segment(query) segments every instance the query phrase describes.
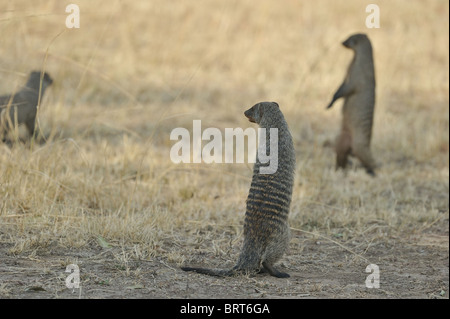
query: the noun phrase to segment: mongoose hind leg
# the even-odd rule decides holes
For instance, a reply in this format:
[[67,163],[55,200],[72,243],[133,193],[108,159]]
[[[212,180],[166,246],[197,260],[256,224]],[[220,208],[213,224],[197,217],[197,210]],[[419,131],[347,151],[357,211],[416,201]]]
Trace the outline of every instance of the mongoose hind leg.
[[25,123],[27,129],[30,136],[30,138],[34,136],[35,130],[35,118],[34,118],[27,120]]
[[366,170],[367,174],[368,174],[373,177],[377,176],[376,175],[374,169],[375,171],[375,161],[368,146],[360,144],[356,144],[353,148],[353,155],[359,159]]
[[290,277],[290,275],[286,273],[280,271],[276,269],[269,263],[265,261],[262,264],[264,268],[263,269],[265,270],[271,275],[278,278],[286,278]]
[[352,153],[351,142],[351,134],[347,130],[343,130],[336,140],[335,150],[336,152],[336,170],[340,168],[345,169],[348,163],[348,158],[351,153]]

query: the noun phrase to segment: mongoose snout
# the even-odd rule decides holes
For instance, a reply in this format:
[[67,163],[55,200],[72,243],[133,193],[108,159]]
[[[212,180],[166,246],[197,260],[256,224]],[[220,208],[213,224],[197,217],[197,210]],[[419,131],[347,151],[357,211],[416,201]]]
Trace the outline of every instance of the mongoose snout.
[[255,123],[256,123],[255,119],[253,117],[253,111],[250,109],[246,111],[245,110],[244,114],[249,120],[250,122]]
[[347,48],[351,48],[350,41],[350,39],[345,40],[347,41],[342,42],[342,45]]
[[274,109],[278,108],[279,110],[279,105],[275,102],[262,102],[255,105],[243,113],[248,118],[250,122],[260,124],[260,122],[263,116],[264,112],[264,107],[267,105],[271,105]]
[[50,85],[53,84],[53,80],[48,73],[44,73],[43,81],[47,82],[49,86]]
[[369,41],[367,35],[361,33],[359,34],[355,34],[351,36],[343,42],[342,43],[343,46],[350,49],[355,49],[355,47],[359,44],[366,42],[364,41]]

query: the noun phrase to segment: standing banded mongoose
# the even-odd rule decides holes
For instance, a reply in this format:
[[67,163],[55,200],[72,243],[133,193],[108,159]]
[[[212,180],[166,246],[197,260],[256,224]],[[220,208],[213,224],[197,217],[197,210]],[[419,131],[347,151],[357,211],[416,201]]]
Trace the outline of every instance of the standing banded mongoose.
[[183,270],[215,276],[232,276],[239,273],[252,274],[267,271],[270,275],[281,278],[289,277],[289,275],[276,269],[273,265],[281,258],[289,246],[290,234],[288,218],[292,194],[295,170],[295,153],[291,135],[284,117],[277,103],[273,102],[263,102],[255,105],[244,113],[250,122],[258,123],[260,127],[266,129],[265,154],[271,154],[269,132],[271,128],[276,128],[278,132],[278,145],[278,165],[276,171],[271,174],[261,174],[260,168],[264,167],[259,157],[259,150],[254,166],[252,180],[246,204],[246,209],[244,225],[244,240],[242,249],[236,265],[228,270],[182,267]]
[[35,129],[35,122],[37,110],[37,107],[47,88],[51,85],[53,81],[47,72],[42,74],[40,71],[34,71],[30,73],[27,84],[16,94],[0,96],[0,113],[1,117],[0,126],[0,133],[7,134],[7,131],[13,128],[15,124],[25,124],[30,136],[33,136]]
[[375,95],[375,79],[373,58],[371,42],[365,34],[356,34],[351,36],[342,43],[345,47],[354,50],[354,57],[349,67],[345,80],[336,92],[327,108],[330,108],[336,100],[342,97],[344,98],[342,127],[340,134],[336,140],[335,150],[337,155],[336,160],[336,169],[340,168],[345,169],[349,154],[357,157],[365,168],[368,174],[375,176],[374,170],[376,165],[370,150],[370,146],[374,113]]

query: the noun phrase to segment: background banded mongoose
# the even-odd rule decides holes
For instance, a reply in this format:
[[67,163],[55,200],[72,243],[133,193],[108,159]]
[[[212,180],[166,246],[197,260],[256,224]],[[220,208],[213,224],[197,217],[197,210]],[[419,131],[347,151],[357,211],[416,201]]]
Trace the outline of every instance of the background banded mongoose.
[[269,128],[278,128],[278,166],[276,172],[272,174],[260,174],[260,168],[265,166],[260,161],[258,155],[253,170],[253,176],[246,204],[246,210],[244,226],[244,243],[236,265],[229,270],[183,267],[184,271],[193,271],[204,274],[216,276],[231,276],[241,272],[249,274],[266,271],[271,275],[280,278],[289,277],[289,275],[274,268],[274,264],[282,257],[289,245],[290,233],[288,218],[291,200],[295,170],[295,153],[291,135],[284,117],[276,102],[263,102],[255,105],[244,113],[249,120],[266,129],[266,154],[270,154]]
[[372,130],[374,112],[375,96],[375,79],[372,47],[369,38],[364,34],[354,34],[342,43],[345,47],[354,50],[354,57],[349,67],[345,80],[336,92],[327,108],[330,108],[336,100],[342,97],[344,98],[342,127],[340,134],[337,138],[335,147],[336,155],[336,169],[341,168],[345,169],[349,154],[357,157],[365,168],[368,174],[375,176],[375,163],[370,150],[370,145]]
[[0,126],[1,130],[0,131],[5,136],[8,130],[12,129],[15,123],[19,124],[25,124],[30,136],[33,136],[35,129],[35,121],[39,99],[42,99],[46,89],[51,85],[53,81],[47,72],[42,74],[40,71],[33,71],[30,74],[26,84],[17,94],[0,96],[0,113],[1,117]]

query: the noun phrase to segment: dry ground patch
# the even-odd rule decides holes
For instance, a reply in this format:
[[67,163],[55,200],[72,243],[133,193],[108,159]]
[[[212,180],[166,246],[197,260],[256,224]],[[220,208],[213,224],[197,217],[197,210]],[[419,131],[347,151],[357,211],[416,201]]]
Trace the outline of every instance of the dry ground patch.
[[[407,3],[400,1],[377,1],[381,11],[381,29],[365,29],[365,5],[358,1],[284,1],[282,6],[274,1],[202,1],[94,2],[78,0],[81,12],[81,29],[65,29],[65,4],[52,0],[0,2],[0,93],[10,92],[20,86],[31,69],[45,67],[55,80],[39,111],[39,123],[47,143],[0,147],[0,298],[448,298],[449,175],[448,22],[448,1],[433,0]],[[192,120],[202,119],[202,127],[253,127],[242,114],[249,106],[264,100],[277,101],[285,114],[295,142],[297,161],[296,179],[290,217],[293,234],[290,249],[280,265],[292,278],[282,280],[266,276],[219,279],[179,271],[183,264],[228,267],[236,260],[242,240],[242,223],[251,175],[251,164],[173,164],[169,158],[171,130],[176,127],[192,128]],[[329,111],[324,109],[344,75],[352,54],[339,43],[353,32],[366,32],[373,42],[377,80],[377,98],[372,149],[380,166],[377,178],[368,177],[356,162],[347,175],[334,171],[333,141],[339,129],[341,103]],[[79,265],[82,291],[65,288],[66,265]],[[380,289],[365,288],[366,266],[373,263],[380,267]]]

